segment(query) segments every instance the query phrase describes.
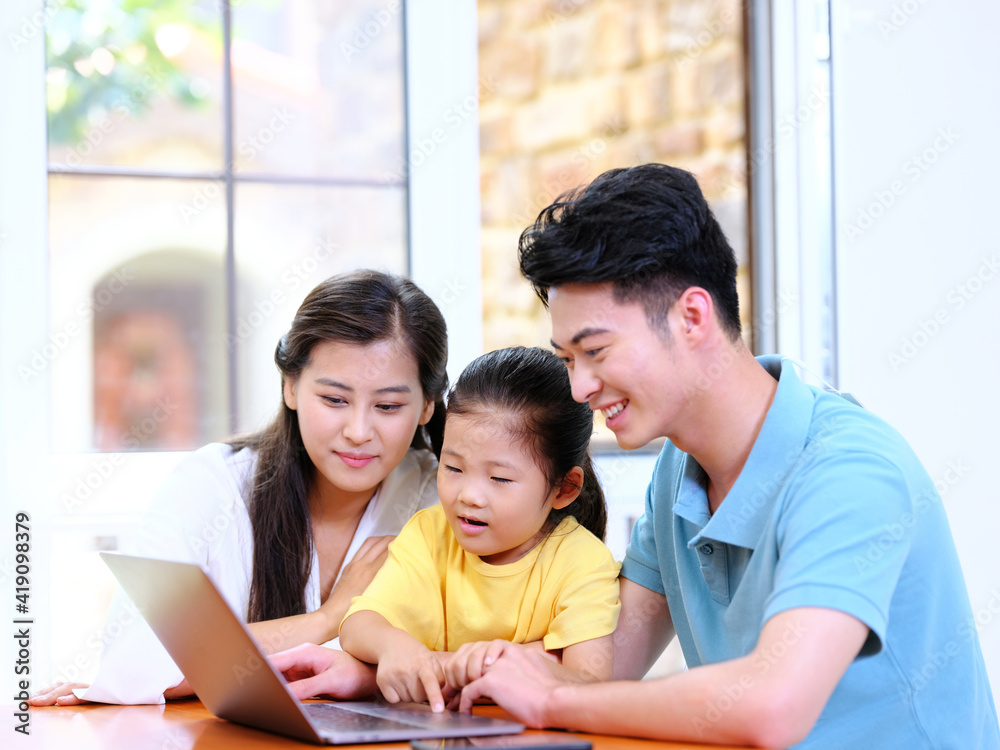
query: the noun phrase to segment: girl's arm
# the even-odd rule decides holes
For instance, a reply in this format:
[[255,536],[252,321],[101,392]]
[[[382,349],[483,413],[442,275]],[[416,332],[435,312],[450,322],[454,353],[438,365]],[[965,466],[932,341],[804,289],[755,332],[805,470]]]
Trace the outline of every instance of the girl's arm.
[[350,615],[342,624],[340,634],[342,648],[356,658],[367,663],[377,665],[376,682],[384,697],[391,703],[406,701],[420,702],[427,701],[435,712],[444,711],[444,700],[441,689],[445,681],[442,659],[447,654],[437,655],[408,633],[391,625],[381,614],[368,610],[362,610]]

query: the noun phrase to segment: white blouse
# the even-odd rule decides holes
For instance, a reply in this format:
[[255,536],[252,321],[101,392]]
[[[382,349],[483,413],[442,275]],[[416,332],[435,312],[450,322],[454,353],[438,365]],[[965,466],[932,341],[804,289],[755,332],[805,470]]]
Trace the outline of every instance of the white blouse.
[[[236,452],[227,444],[212,443],[192,453],[177,466],[156,494],[133,542],[125,551],[141,556],[197,563],[204,568],[233,610],[244,619],[247,615],[252,569],[253,535],[245,497],[253,478],[257,452],[248,448]],[[184,677],[120,586],[111,601],[103,638],[101,663],[94,684],[77,695],[90,701],[127,704],[163,704],[163,691],[181,681]],[[436,475],[437,461],[429,451],[410,450],[383,482],[365,510],[344,559],[348,563],[368,537],[397,534],[414,513],[437,503]],[[318,557],[313,549],[310,574],[305,589],[306,612],[320,608]]]

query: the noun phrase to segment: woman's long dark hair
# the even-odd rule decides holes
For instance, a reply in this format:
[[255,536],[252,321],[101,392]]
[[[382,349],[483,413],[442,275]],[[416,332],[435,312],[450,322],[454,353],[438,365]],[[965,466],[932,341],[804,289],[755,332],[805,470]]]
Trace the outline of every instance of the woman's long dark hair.
[[[443,397],[447,387],[447,337],[445,320],[434,302],[410,280],[368,269],[331,277],[312,290],[299,307],[288,333],[282,337],[275,351],[275,362],[281,373],[282,393],[287,379],[295,379],[308,364],[315,344],[331,341],[360,345],[395,339],[400,339],[415,358],[424,397],[436,402],[432,420],[416,430],[411,447],[429,449],[440,456],[445,411]],[[247,621],[251,623],[305,613],[305,587],[311,570],[312,540],[308,498],[316,470],[305,449],[299,429],[297,414],[282,401],[280,410],[270,425],[258,433],[229,442],[237,451],[247,447],[257,450],[257,464],[247,503],[253,531],[253,564]]]
[[447,415],[481,415],[499,412],[514,416],[509,425],[512,429],[524,431],[517,437],[522,437],[536,457],[551,487],[561,486],[568,472],[576,465],[583,469],[584,477],[579,496],[564,509],[552,509],[548,519],[553,528],[563,518],[570,515],[602,541],[606,533],[607,511],[604,494],[593,467],[589,451],[590,438],[593,432],[593,413],[588,404],[574,401],[565,365],[552,353],[539,348],[511,347],[482,355],[467,366],[448,396]]

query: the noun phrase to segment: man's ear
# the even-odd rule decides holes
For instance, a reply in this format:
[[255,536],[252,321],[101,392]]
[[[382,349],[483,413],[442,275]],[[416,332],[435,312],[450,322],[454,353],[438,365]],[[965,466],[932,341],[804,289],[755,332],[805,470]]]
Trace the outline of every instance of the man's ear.
[[687,288],[680,296],[674,306],[677,312],[681,329],[684,333],[689,334],[696,329],[703,329],[706,324],[714,318],[714,305],[713,300],[709,292],[701,287],[693,286]]
[[563,478],[561,484],[557,487],[555,496],[552,500],[552,507],[556,509],[562,509],[566,507],[576,500],[582,489],[584,478],[584,472],[582,468],[578,466],[574,466]]
[[297,409],[297,397],[296,393],[297,385],[297,378],[285,378],[283,384],[283,396],[285,405],[293,411]]

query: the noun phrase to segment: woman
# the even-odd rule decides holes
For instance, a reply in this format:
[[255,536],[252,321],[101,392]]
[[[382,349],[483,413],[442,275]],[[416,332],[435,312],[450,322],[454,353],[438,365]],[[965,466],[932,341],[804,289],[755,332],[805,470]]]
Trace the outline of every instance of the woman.
[[[234,610],[246,617],[252,632],[268,653],[304,643],[333,640],[352,597],[362,592],[384,560],[388,541],[416,511],[437,503],[435,476],[443,426],[447,349],[445,320],[433,302],[409,280],[373,271],[360,271],[330,278],[307,295],[274,355],[282,377],[282,405],[270,426],[251,436],[201,448],[183,461],[159,491],[141,525],[135,552],[141,555],[197,562],[206,568]],[[113,600],[106,625],[101,667],[93,685],[80,695],[85,700],[118,703],[157,703],[191,693],[173,662],[120,589]],[[81,685],[63,684],[36,694],[32,705],[71,705],[80,699],[70,690]]]

